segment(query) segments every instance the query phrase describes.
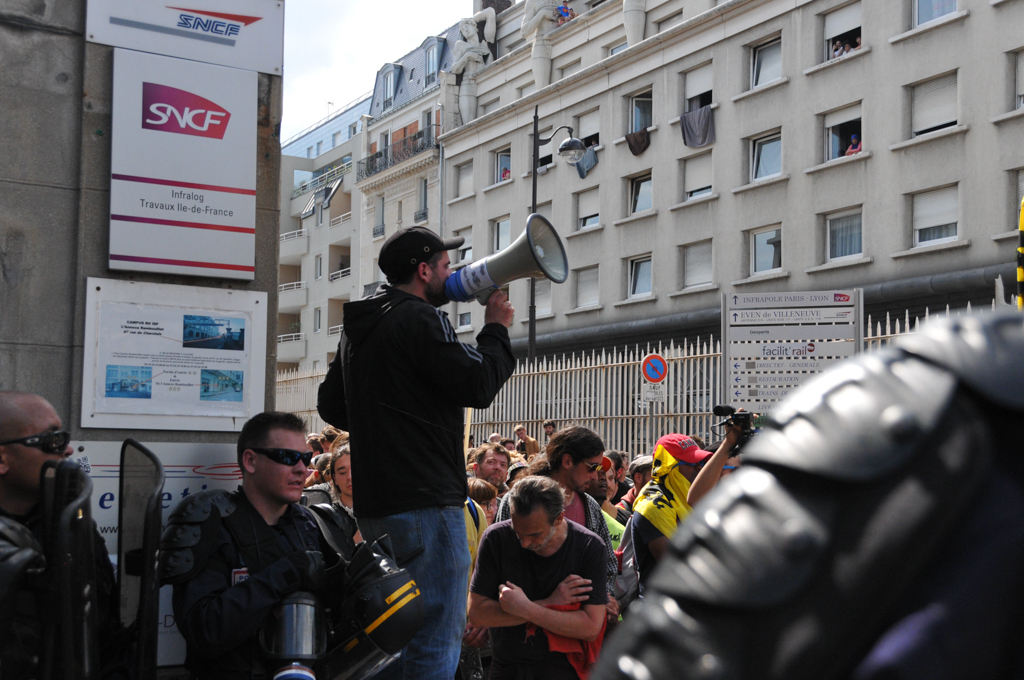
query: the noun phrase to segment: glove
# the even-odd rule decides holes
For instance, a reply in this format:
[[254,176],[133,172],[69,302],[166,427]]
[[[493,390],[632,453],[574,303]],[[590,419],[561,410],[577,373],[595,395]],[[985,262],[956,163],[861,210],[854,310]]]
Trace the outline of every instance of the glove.
[[325,586],[325,568],[323,554],[319,551],[296,552],[284,558],[299,573],[300,577],[296,590],[316,593]]

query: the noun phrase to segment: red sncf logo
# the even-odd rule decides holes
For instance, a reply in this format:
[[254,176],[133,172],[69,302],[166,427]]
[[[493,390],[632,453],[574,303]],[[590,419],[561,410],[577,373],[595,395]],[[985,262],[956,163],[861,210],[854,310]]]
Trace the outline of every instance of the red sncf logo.
[[845,294],[834,294],[834,302],[847,302],[850,300],[850,296]]
[[231,115],[228,111],[211,101],[187,91],[167,86],[144,82],[143,87],[142,118],[142,127],[146,129],[218,139],[223,139]]

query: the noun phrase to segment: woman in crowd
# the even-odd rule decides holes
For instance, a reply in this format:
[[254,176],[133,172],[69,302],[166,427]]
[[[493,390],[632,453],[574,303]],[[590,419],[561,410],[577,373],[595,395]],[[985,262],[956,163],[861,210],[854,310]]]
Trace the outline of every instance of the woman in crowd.
[[498,491],[492,484],[484,480],[474,477],[468,479],[469,493],[470,498],[484,509],[488,525],[493,524],[498,505],[497,495]]

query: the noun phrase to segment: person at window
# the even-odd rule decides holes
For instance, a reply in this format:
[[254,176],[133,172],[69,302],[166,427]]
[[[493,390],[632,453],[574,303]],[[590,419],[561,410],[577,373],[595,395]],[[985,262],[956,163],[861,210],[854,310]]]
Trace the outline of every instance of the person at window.
[[851,137],[851,143],[845,153],[845,156],[851,156],[860,153],[862,150],[862,145],[858,134],[853,134]]
[[840,57],[844,53],[843,46],[841,41],[837,39],[833,46],[832,53],[832,57],[836,58]]
[[853,50],[852,44],[848,41],[844,43],[843,55],[848,54]]
[[859,35],[856,40],[856,43],[854,49],[857,50],[861,49],[862,43],[862,39]]
[[500,181],[505,181],[511,178],[510,170],[508,167],[504,167],[501,171]]
[[564,1],[561,5],[556,8],[555,13],[558,27],[576,18],[576,14],[572,8]]

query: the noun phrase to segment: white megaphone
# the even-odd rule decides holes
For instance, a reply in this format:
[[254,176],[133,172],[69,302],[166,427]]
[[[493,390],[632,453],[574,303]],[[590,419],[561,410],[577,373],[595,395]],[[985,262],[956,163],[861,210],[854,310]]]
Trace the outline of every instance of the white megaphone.
[[546,278],[556,283],[563,283],[568,277],[568,261],[564,247],[555,229],[547,219],[536,213],[528,217],[525,231],[504,250],[460,269],[446,279],[445,292],[450,301],[465,302],[475,298],[483,305],[494,291],[509,281],[524,278]]

